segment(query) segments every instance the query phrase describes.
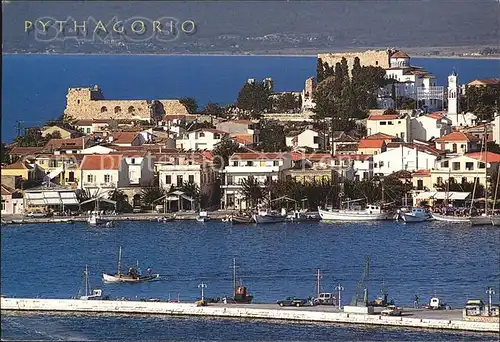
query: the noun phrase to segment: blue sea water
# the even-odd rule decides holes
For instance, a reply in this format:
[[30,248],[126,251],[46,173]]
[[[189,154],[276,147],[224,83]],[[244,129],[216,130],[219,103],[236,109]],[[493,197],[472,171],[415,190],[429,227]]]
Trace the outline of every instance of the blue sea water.
[[[64,110],[66,103],[65,96],[69,87],[89,86],[97,84],[103,89],[106,99],[166,99],[187,96],[196,98],[201,107],[208,102],[227,104],[235,102],[239,90],[248,78],[262,79],[266,77],[273,77],[277,91],[299,91],[303,88],[305,79],[316,74],[316,57],[233,56],[181,56],[149,55],[33,55],[14,54],[2,56],[3,67],[2,80],[2,140],[10,142],[15,136],[16,120],[22,120],[24,126],[33,126],[43,124],[46,120],[58,117]],[[458,72],[460,82],[464,83],[476,78],[495,77],[500,76],[500,60],[472,59],[436,59],[412,58],[412,64],[421,66],[436,75],[439,84],[445,85],[447,75],[454,71]]]
[[[202,281],[207,284],[206,297],[221,297],[232,292],[232,259],[236,258],[239,277],[255,297],[256,302],[273,302],[291,294],[305,298],[314,294],[316,268],[323,270],[322,289],[330,292],[339,282],[345,287],[343,297],[346,301],[353,296],[364,267],[365,256],[371,256],[371,270],[367,280],[371,298],[377,297],[383,282],[391,298],[399,305],[410,306],[416,293],[423,303],[436,294],[454,308],[461,308],[468,298],[486,298],[485,289],[491,285],[498,294],[500,256],[498,252],[500,229],[489,227],[473,227],[435,222],[413,225],[405,225],[392,222],[331,225],[321,223],[307,224],[283,224],[260,226],[232,226],[219,222],[202,223],[185,221],[164,224],[153,222],[124,222],[113,228],[92,228],[82,223],[43,225],[10,225],[1,227],[2,295],[21,297],[67,298],[76,295],[85,265],[89,265],[91,283],[113,297],[146,298],[178,298],[182,301],[193,301],[199,297],[198,284]],[[492,335],[320,324],[301,325],[267,321],[192,319],[153,316],[10,314],[2,313],[2,337],[6,339],[67,339],[71,338],[102,339],[112,336],[117,339],[232,340],[462,340],[492,340]],[[101,273],[116,271],[119,245],[123,247],[123,265],[134,265],[138,259],[143,269],[149,267],[165,276],[161,281],[138,284],[102,284]]]

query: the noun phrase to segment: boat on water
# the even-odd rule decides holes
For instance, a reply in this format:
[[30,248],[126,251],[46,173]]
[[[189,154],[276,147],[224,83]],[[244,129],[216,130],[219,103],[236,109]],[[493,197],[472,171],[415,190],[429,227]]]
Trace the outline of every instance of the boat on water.
[[[102,290],[100,289],[92,289],[92,291],[90,291],[91,287],[90,285],[89,278],[88,266],[86,264],[84,274],[84,286],[81,287],[75,299],[86,300],[105,300],[110,298],[107,296],[103,296],[102,294]],[[84,294],[81,293],[83,289],[84,287]]]
[[231,224],[251,224],[255,223],[254,219],[253,219],[252,215],[248,214],[239,214],[235,215],[232,215],[228,217],[226,222],[231,222]]
[[431,215],[434,220],[446,222],[465,223],[470,223],[470,216],[466,216],[448,215],[443,214],[434,212],[431,212]]
[[121,266],[122,250],[120,246],[119,251],[118,268],[116,274],[111,274],[103,273],[103,278],[104,282],[111,283],[125,282],[130,283],[135,283],[140,282],[151,281],[159,278],[161,276],[158,274],[153,274],[149,268],[146,274],[142,275],[137,262],[136,267],[130,267],[124,275],[121,271]]
[[322,220],[329,221],[362,221],[385,220],[392,218],[392,216],[390,213],[383,210],[381,205],[368,204],[364,207],[356,204],[351,203],[358,202],[365,199],[358,199],[344,202],[348,205],[346,209],[337,209],[325,210],[318,206],[318,213]]
[[266,210],[262,210],[252,216],[255,223],[260,224],[268,224],[285,222],[287,221],[286,210],[283,214],[283,209],[281,214],[273,213]]
[[159,217],[157,220],[157,222],[165,223],[167,222],[171,222],[175,220],[175,215],[171,215],[173,216],[169,216]]
[[401,209],[397,212],[396,216],[397,216],[396,220],[402,219],[401,220],[406,223],[423,222],[431,219],[432,217],[430,213],[423,208],[416,207],[412,207],[411,210],[407,211]]
[[209,217],[207,212],[205,211],[200,211],[198,217],[195,219],[199,222],[206,222],[210,220],[210,217]]
[[292,222],[297,222],[295,223],[304,222],[318,222],[322,219],[321,218],[317,212],[294,211],[291,215],[288,215],[287,219]]

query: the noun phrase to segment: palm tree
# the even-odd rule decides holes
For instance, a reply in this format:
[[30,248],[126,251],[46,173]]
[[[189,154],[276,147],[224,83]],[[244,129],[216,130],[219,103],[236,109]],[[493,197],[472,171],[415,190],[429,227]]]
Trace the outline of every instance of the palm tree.
[[249,176],[247,179],[243,179],[242,184],[242,192],[246,198],[249,203],[249,207],[254,208],[256,207],[258,203],[263,197],[263,192],[261,186],[257,180],[253,176]]
[[164,189],[159,187],[160,186],[153,186],[151,187],[146,187],[141,190],[141,194],[140,195],[142,204],[146,206],[150,206],[154,205],[156,200],[165,195],[165,191]]
[[129,213],[133,211],[132,207],[128,201],[126,196],[123,192],[123,191],[118,189],[114,189],[110,194],[109,199],[116,202],[116,209],[118,212]]
[[194,201],[195,205],[198,206],[200,202],[200,190],[199,186],[195,183],[193,183],[185,181],[182,186],[181,190],[186,196],[190,197],[195,200]]

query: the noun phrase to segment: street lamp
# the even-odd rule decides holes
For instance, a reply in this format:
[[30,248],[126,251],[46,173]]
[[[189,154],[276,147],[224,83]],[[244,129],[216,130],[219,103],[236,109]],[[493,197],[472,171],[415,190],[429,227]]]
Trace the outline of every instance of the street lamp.
[[208,286],[202,282],[198,285],[198,288],[202,289],[201,290],[201,300],[204,301],[204,288],[205,288]]
[[340,310],[341,307],[341,292],[344,291],[344,287],[339,283],[339,285],[335,287],[335,290],[339,291],[338,292],[338,306]]
[[491,316],[492,312],[492,295],[496,293],[495,292],[491,287],[488,287],[488,291],[487,289],[486,294],[488,294],[488,315]]

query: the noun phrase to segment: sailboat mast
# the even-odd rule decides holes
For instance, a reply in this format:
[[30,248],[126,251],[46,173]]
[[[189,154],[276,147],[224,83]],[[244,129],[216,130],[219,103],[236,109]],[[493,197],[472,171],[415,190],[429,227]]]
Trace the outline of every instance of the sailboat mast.
[[496,181],[495,190],[494,199],[492,209],[493,213],[494,213],[496,205],[497,197],[498,188],[498,184],[500,179],[500,169],[498,166],[497,169],[497,177]]
[[485,127],[484,132],[484,136],[485,156],[485,189],[484,193],[485,201],[485,215],[489,214],[488,213],[488,171],[487,173],[488,167],[488,161],[487,142],[487,125],[485,122],[484,127]]
[[117,272],[118,276],[122,273],[120,273],[121,271],[121,256],[122,252],[121,247],[120,245],[119,252],[118,268]]
[[88,266],[86,263],[85,270],[85,296],[88,296],[89,283],[88,274]]
[[320,294],[320,280],[321,276],[320,269],[317,269],[317,288],[316,290],[317,294],[317,298],[319,298]]
[[236,294],[236,267],[235,258],[233,258],[233,298]]

